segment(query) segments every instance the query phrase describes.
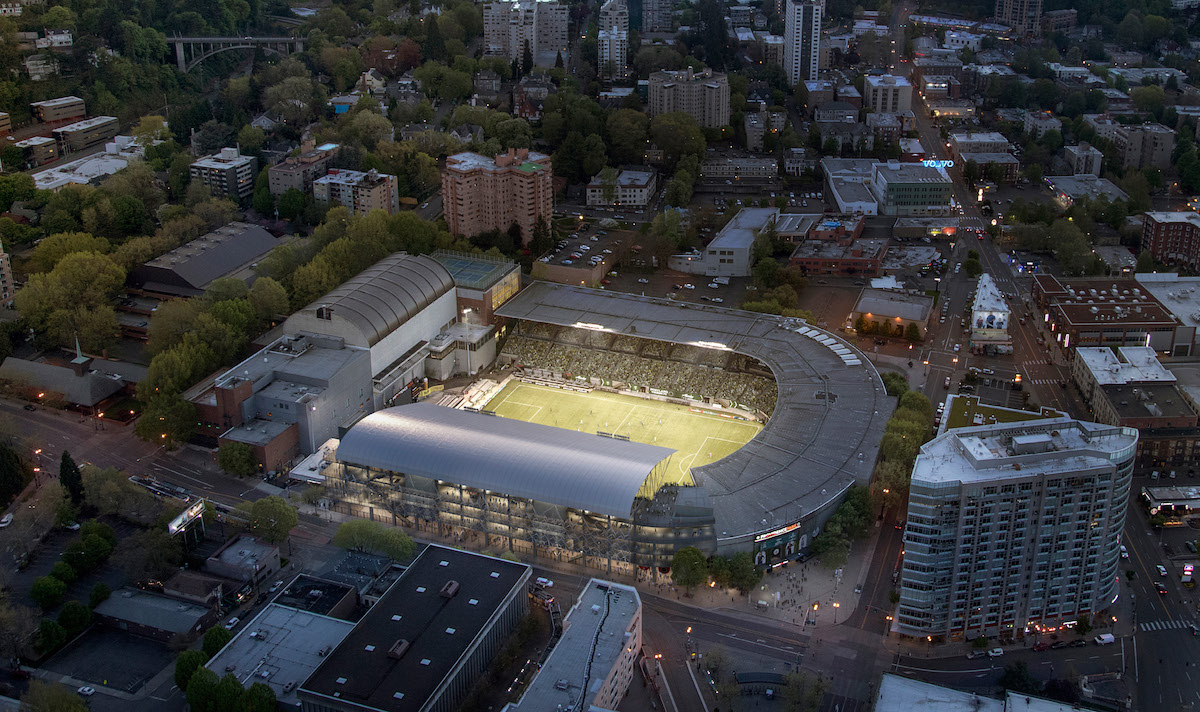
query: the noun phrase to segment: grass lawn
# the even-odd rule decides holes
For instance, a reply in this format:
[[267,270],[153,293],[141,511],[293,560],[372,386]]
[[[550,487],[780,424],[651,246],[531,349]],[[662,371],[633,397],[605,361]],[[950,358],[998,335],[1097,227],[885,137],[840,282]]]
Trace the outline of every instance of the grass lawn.
[[623,395],[595,391],[587,394],[512,381],[484,407],[503,417],[584,432],[602,431],[627,436],[632,441],[657,445],[677,450],[668,463],[669,476],[679,482],[690,483],[689,468],[710,463],[731,454],[755,436],[762,427],[758,422],[730,419],[716,414],[716,410],[705,409],[695,413],[689,407]]

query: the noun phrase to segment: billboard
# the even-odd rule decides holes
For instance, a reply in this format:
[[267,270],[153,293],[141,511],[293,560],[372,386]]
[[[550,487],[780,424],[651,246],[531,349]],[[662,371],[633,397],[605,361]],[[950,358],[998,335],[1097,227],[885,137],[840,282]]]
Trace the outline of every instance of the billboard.
[[168,524],[168,533],[172,535],[176,534],[186,528],[186,526],[196,519],[201,517],[204,513],[206,500],[200,499],[188,506],[184,511]]

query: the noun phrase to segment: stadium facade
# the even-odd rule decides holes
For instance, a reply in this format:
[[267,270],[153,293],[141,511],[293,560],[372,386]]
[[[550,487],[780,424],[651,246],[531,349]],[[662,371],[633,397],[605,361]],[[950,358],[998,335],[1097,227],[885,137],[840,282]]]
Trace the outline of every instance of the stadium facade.
[[[383,410],[366,417],[344,435],[323,471],[334,510],[477,545],[584,565],[603,571],[632,574],[639,568],[668,567],[675,551],[690,544],[708,553],[752,552],[759,566],[773,566],[803,554],[851,485],[868,483],[885,423],[894,406],[873,367],[851,345],[800,320],[537,281],[495,311],[505,322],[500,363],[572,386],[607,389],[674,403],[721,406],[765,422],[757,436],[732,454],[675,478],[665,471],[671,449],[422,403]],[[553,367],[562,355],[585,356],[570,373]]]

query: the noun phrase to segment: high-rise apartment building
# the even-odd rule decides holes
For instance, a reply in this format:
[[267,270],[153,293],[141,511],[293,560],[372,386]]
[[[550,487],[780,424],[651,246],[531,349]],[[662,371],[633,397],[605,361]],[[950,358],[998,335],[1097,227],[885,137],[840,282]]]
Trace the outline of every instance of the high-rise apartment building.
[[190,167],[191,179],[199,181],[208,187],[212,195],[218,197],[229,197],[236,202],[248,197],[252,194],[257,173],[257,161],[255,157],[240,155],[237,147],[226,147],[216,154],[203,157],[192,163]]
[[879,76],[867,75],[864,80],[863,93],[863,106],[877,113],[904,113],[912,110],[912,86],[906,77],[887,75]]
[[355,214],[366,215],[376,210],[382,210],[392,215],[399,210],[399,199],[397,178],[393,175],[382,174],[373,169],[367,172],[339,169],[331,169],[329,173],[313,182],[313,196],[316,201],[331,205],[335,204],[344,206]]
[[1010,26],[1015,36],[1024,36],[1037,34],[1041,29],[1042,0],[996,0],[995,7],[995,18],[997,22]]
[[518,0],[514,2],[494,2],[483,5],[484,37],[484,55],[489,56],[501,56],[511,60],[521,60],[527,46],[535,57],[542,52],[562,52],[565,58],[567,52],[569,11],[567,6],[553,2],[539,2],[535,0]]
[[642,21],[642,32],[668,32],[672,30],[674,25],[673,20],[674,0],[643,0],[642,7],[643,12]]
[[1117,128],[1113,140],[1116,148],[1122,157],[1125,169],[1155,168],[1163,171],[1170,167],[1172,154],[1174,149],[1176,131],[1155,122],[1137,125],[1122,125]]
[[298,156],[292,156],[277,164],[271,166],[268,170],[269,190],[274,196],[280,196],[288,190],[294,189],[306,193],[310,191],[314,180],[326,174],[329,164],[339,148],[338,144],[328,143],[317,147]]
[[651,116],[674,112],[689,113],[703,128],[715,128],[727,125],[730,119],[730,89],[726,75],[707,69],[696,71],[688,68],[676,71],[666,70],[652,73],[649,78],[649,112]]
[[789,82],[794,85],[802,81],[816,80],[819,66],[821,23],[824,3],[816,0],[786,0],[785,16],[784,61]]
[[629,14],[625,0],[609,0],[602,5],[599,15],[598,48],[599,71],[604,75],[620,77],[627,75]]
[[11,258],[4,250],[3,243],[0,243],[0,306],[11,306],[15,289],[11,266]]
[[1115,598],[1121,542],[1138,439],[1137,429],[1102,425],[1063,417],[951,429],[923,446],[914,465],[910,487],[900,601],[893,629],[907,635],[962,640],[1061,625],[1105,610]]
[[442,174],[443,211],[448,228],[453,234],[470,236],[492,230],[507,230],[515,223],[521,227],[523,243],[528,243],[538,221],[543,218],[548,221],[553,220],[553,174],[550,156],[525,149],[509,149],[508,153],[491,158],[470,151],[449,156]]

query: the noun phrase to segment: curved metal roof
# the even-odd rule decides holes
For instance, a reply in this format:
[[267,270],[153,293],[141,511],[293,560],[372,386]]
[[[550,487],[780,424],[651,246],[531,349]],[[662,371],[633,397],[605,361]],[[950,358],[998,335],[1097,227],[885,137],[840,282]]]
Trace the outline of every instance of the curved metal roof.
[[628,519],[638,490],[656,466],[675,452],[664,447],[612,439],[586,433],[469,412],[423,402],[377,411],[360,421],[342,438],[336,454],[340,462],[449,481],[467,486]]
[[379,261],[309,305],[305,310],[315,310],[323,306],[331,309],[334,315],[351,323],[363,333],[369,346],[373,346],[421,310],[454,288],[453,278],[443,265],[428,257],[396,253]]

